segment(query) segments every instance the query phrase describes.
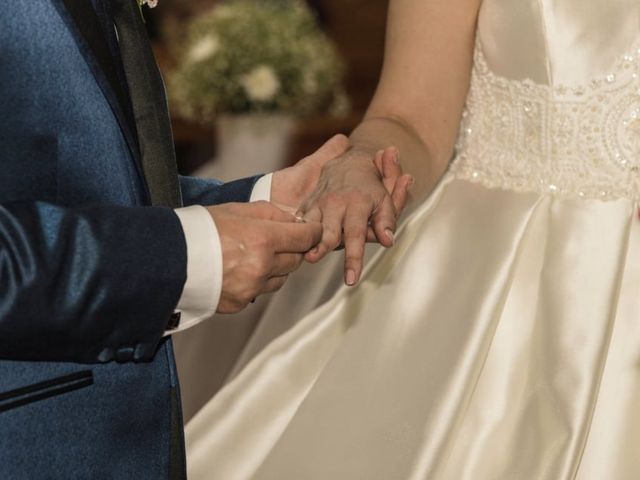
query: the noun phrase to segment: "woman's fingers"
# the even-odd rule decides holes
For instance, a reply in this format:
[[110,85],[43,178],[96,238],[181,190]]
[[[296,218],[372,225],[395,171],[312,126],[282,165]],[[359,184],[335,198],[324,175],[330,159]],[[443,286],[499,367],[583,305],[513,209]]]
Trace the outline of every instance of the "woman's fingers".
[[399,180],[403,173],[399,159],[399,152],[397,148],[393,147],[388,147],[383,152],[381,159],[381,164],[380,171],[383,183],[388,193],[391,194],[398,180]]
[[348,152],[342,161],[329,164],[324,169],[316,191],[304,202],[296,215],[307,220],[320,221],[323,227],[322,240],[315,248],[305,254],[305,259],[311,263],[319,262],[327,253],[342,245],[345,247],[345,280],[347,284],[356,284],[361,274],[364,251],[364,246],[367,241],[377,241],[386,247],[393,246],[397,212],[405,206],[407,199],[406,189],[410,178],[404,175],[400,166],[398,148],[390,147],[379,151],[372,156],[364,150]]
[[408,188],[414,179],[409,175],[404,175],[400,164],[398,148],[392,146],[387,148],[382,152],[381,163],[381,173],[383,183],[390,197],[385,198],[372,216],[371,222],[373,231],[368,233],[367,240],[371,242],[379,241],[383,246],[389,247],[393,244],[397,218],[406,205],[408,194]]
[[[315,217],[321,216],[323,229],[322,238],[319,244],[305,255],[305,259],[311,263],[315,263],[319,261],[329,252],[337,248],[342,242],[342,229],[346,206],[343,202],[329,202],[320,209],[310,211],[309,214]],[[305,215],[305,219],[309,218]]]
[[383,162],[384,150],[380,150],[375,153],[374,160],[373,160],[376,167],[380,173],[382,176],[384,167],[383,166]]
[[393,245],[395,238],[396,220],[397,214],[390,197],[386,196],[383,200],[371,218],[371,224],[376,237],[379,243],[386,247],[390,247]]
[[367,237],[369,209],[365,205],[355,204],[347,208],[344,223],[345,269],[345,283],[351,286],[356,284],[359,280],[362,269],[364,254],[364,249]]
[[[414,182],[413,176],[406,174],[400,177],[395,186],[391,195],[391,201],[395,210],[394,219],[396,225],[399,214],[405,207],[408,200],[410,188]],[[372,225],[376,222],[372,218],[368,229],[366,239],[367,243],[379,243],[379,237],[381,229],[379,229],[377,234]],[[395,226],[393,229],[394,241],[395,241]]]
[[407,175],[402,175],[396,183],[391,194],[391,198],[396,212],[401,212],[405,207],[408,199],[410,187],[414,184],[414,179],[411,175],[405,174]]

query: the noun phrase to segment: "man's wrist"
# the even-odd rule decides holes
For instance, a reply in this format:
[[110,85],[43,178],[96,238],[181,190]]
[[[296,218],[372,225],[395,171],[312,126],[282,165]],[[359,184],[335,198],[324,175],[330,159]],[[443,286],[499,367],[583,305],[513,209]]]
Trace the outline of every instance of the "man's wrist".
[[[222,248],[219,234],[214,219],[206,208],[198,205],[175,210],[183,229],[187,246],[187,278],[176,309],[182,318],[178,327],[166,333],[173,333],[186,329],[215,314],[222,293],[223,277],[223,267]],[[271,197],[271,190],[273,173],[260,178],[255,184],[249,201],[269,201]]]
[[175,210],[183,229],[187,247],[187,278],[176,309],[181,313],[181,321],[178,328],[168,333],[173,333],[190,327],[212,316],[216,311],[222,291],[222,278],[223,274],[222,255],[222,248],[216,225],[208,211],[203,206],[192,206]]

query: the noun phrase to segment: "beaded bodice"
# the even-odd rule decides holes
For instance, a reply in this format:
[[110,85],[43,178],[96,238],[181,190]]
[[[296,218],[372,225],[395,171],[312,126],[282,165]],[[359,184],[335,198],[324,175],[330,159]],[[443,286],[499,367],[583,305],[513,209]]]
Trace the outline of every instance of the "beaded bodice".
[[[488,186],[553,195],[574,196],[607,200],[621,198],[640,199],[640,22],[638,13],[634,20],[638,26],[635,37],[610,63],[609,68],[599,74],[587,75],[579,81],[564,83],[554,79],[553,63],[547,62],[538,82],[528,78],[510,78],[496,73],[491,67],[485,53],[481,16],[471,84],[457,147],[457,155],[450,169],[456,177],[482,183]],[[567,52],[567,62],[571,61],[571,52]],[[550,49],[548,40],[545,48]]]

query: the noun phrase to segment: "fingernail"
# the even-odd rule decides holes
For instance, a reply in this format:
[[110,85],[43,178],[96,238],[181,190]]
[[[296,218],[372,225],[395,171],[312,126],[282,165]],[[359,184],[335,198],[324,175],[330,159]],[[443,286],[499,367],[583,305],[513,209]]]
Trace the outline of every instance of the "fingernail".
[[409,182],[408,180],[407,187],[408,189],[412,187],[413,186],[415,182],[415,178],[414,177],[410,177]]
[[356,281],[356,275],[355,271],[350,269],[346,273],[346,281],[347,285],[351,286],[355,285]]
[[397,166],[400,162],[399,153],[400,152],[396,149],[394,153],[394,162]]
[[395,236],[393,231],[389,229],[385,229],[385,234],[392,244],[395,242]]
[[313,254],[317,254],[319,251],[319,247],[316,246],[311,249],[309,253]]

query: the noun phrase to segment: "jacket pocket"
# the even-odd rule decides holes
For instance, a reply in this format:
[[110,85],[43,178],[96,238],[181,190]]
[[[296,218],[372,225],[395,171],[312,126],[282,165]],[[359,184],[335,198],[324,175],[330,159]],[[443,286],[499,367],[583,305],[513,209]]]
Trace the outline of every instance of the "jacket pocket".
[[85,370],[23,387],[5,392],[0,394],[0,413],[42,400],[74,391],[89,386],[93,384],[93,374],[91,370]]

